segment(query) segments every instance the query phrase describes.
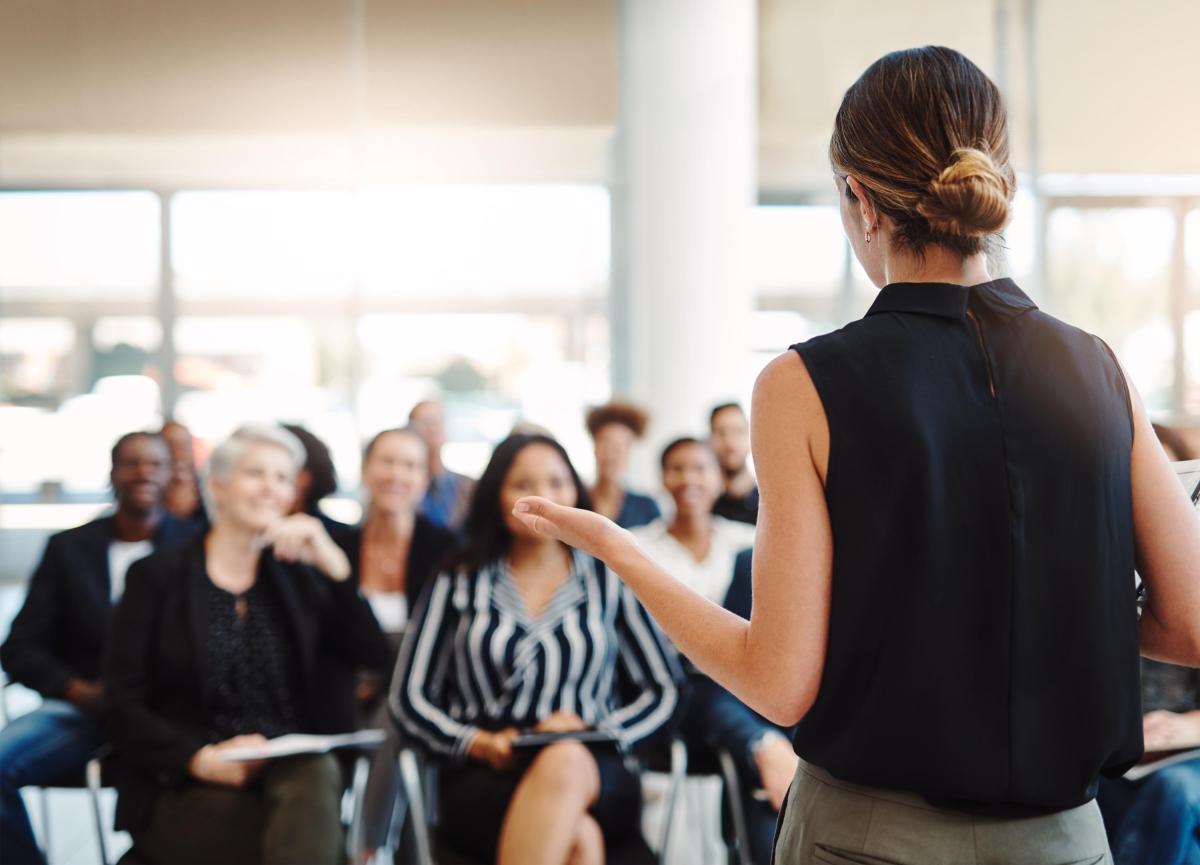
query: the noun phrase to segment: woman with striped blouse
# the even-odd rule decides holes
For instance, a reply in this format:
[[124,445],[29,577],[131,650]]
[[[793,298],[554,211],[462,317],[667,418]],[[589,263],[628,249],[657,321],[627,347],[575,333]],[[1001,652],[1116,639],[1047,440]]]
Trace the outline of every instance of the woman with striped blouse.
[[[458,561],[426,587],[402,649],[391,696],[391,708],[404,729],[450,762],[440,782],[440,826],[445,842],[482,861],[505,863],[601,863],[605,849],[637,835],[641,804],[639,780],[623,761],[627,749],[657,732],[672,716],[678,701],[679,666],[646,613],[628,589],[597,560],[536,534],[511,515],[517,499],[535,494],[567,506],[588,506],[588,495],[561,445],[543,435],[513,435],[499,445],[480,480],[466,522],[468,545]],[[520,731],[562,732],[588,729],[609,732],[615,743],[589,747],[566,738],[531,754],[512,745]]]

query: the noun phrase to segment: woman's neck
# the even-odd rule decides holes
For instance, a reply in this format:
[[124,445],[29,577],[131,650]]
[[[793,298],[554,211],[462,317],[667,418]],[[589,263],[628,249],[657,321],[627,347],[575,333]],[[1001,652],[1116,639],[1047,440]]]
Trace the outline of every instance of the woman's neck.
[[402,542],[411,538],[414,530],[416,515],[414,511],[383,511],[371,507],[363,524],[364,536],[371,540],[385,543]]
[[600,475],[597,479],[592,491],[594,495],[614,495],[623,492],[623,489],[618,478]]
[[677,510],[674,518],[669,529],[670,534],[682,540],[695,540],[707,538],[712,530],[713,518],[711,513],[691,510]]
[[941,246],[933,245],[926,247],[921,257],[902,251],[894,253],[883,261],[885,284],[908,282],[918,283],[923,282],[948,283],[959,285],[974,285],[990,281],[986,254],[982,252],[965,258]]
[[509,566],[514,571],[528,572],[533,571],[547,571],[559,567],[570,556],[566,548],[559,542],[554,539],[514,537],[510,545],[508,553]]
[[217,585],[229,591],[238,592],[246,590],[254,583],[262,548],[260,536],[253,531],[230,525],[218,519],[213,525],[205,540],[206,565],[209,578]]

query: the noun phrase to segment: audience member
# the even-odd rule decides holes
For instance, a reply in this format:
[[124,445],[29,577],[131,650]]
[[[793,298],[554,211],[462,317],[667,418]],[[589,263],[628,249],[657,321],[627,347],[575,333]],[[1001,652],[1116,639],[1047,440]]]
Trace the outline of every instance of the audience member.
[[205,515],[199,483],[193,437],[187,427],[175,420],[168,420],[162,427],[160,433],[170,449],[172,471],[165,497],[166,511],[178,519],[204,521]]
[[360,842],[371,851],[384,845],[388,839],[395,797],[398,792],[397,763],[399,743],[382,698],[386,676],[394,669],[396,651],[417,598],[434,569],[456,546],[456,535],[417,512],[428,482],[428,450],[423,439],[409,428],[384,430],[374,437],[363,452],[362,481],[366,497],[365,516],[360,526],[348,530],[341,542],[365,596],[394,649],[386,667],[360,671],[357,692],[367,726],[389,729],[390,739],[373,753],[364,798],[364,835]]
[[711,444],[719,462],[724,481],[724,489],[714,505],[714,513],[725,518],[754,525],[757,521],[759,502],[759,491],[748,465],[750,450],[749,421],[739,403],[725,403],[714,408],[710,415]]
[[338,762],[330,755],[304,755],[263,762],[227,762],[222,756],[231,748],[257,745],[286,733],[341,733],[337,720],[354,698],[352,690],[321,680],[319,660],[330,652],[352,667],[373,667],[385,662],[388,647],[367,603],[359,596],[347,557],[312,515],[290,514],[305,450],[295,436],[272,424],[243,426],[211,454],[206,490],[212,524],[206,535],[184,546],[148,557],[131,568],[126,592],[116,610],[106,670],[110,707],[108,732],[121,757],[123,772],[118,784],[117,828],[131,832],[137,859],[168,863],[341,862],[340,804],[343,782]]
[[425,440],[429,453],[429,485],[421,504],[421,510],[434,524],[457,531],[461,529],[470,503],[475,484],[475,480],[446,469],[442,461],[442,450],[446,440],[443,404],[433,400],[424,400],[414,405],[409,416],[409,426]]
[[596,467],[596,481],[591,491],[592,502],[595,510],[625,528],[633,528],[648,524],[661,517],[660,509],[653,498],[628,490],[623,483],[628,466],[630,450],[634,442],[642,438],[648,421],[645,411],[630,403],[615,401],[592,409],[587,413],[586,424],[593,441]]
[[[1200,861],[1200,756],[1159,769],[1139,781],[1101,778],[1097,801],[1103,814],[1115,865],[1181,865]],[[1143,725],[1146,754],[1196,746],[1200,741],[1200,671],[1141,658]]]
[[[662,482],[676,505],[671,522],[659,521],[634,531],[648,555],[665,569],[710,599],[747,618],[750,614],[750,549],[754,543],[755,527],[714,515],[713,507],[721,491],[721,473],[715,454],[707,442],[684,437],[668,445],[662,455]],[[729,751],[737,763],[744,793],[743,809],[746,814],[754,862],[769,862],[776,815],[796,767],[796,756],[779,729],[762,718],[689,664],[690,698],[682,729],[688,744]],[[760,787],[766,788],[770,802],[756,801],[751,792]],[[732,835],[726,824],[725,838]]]
[[[1200,757],[1162,768],[1139,781],[1101,778],[1097,801],[1101,809],[1116,865],[1140,865],[1144,863],[1175,865],[1200,861]],[[1200,743],[1200,671],[1141,658],[1143,728],[1145,751],[1155,757],[1162,755],[1152,753]],[[1191,458],[1185,439],[1173,428],[1154,424],[1153,429],[1169,458],[1175,461]]]
[[687,437],[670,442],[661,455],[662,483],[675,503],[675,513],[669,521],[661,520],[634,530],[647,554],[662,567],[692,588],[719,604],[723,603],[731,583],[736,555],[754,544],[755,527],[713,514],[713,507],[721,493],[721,472],[712,447],[705,441]]
[[[643,609],[600,562],[526,529],[511,513],[519,497],[535,493],[564,504],[588,506],[588,495],[560,444],[546,436],[512,436],[498,446],[480,482],[465,526],[469,545],[455,565],[438,575],[425,591],[401,652],[391,698],[392,710],[405,729],[452,763],[440,775],[440,827],[446,843],[481,862],[601,862],[606,848],[638,835],[641,800],[640,779],[627,765],[622,753],[659,730],[672,716],[678,702],[676,662]],[[616,745],[589,747],[567,738],[532,752],[513,743],[522,731],[566,732],[593,728],[615,736]],[[625,678],[638,693],[622,704],[615,689],[618,678]]]
[[302,425],[286,424],[282,427],[296,437],[303,447],[305,456],[303,465],[296,476],[296,496],[291,512],[308,514],[320,520],[327,533],[336,541],[340,541],[351,527],[330,517],[320,509],[320,502],[338,490],[338,478],[329,448],[324,442]]
[[0,736],[0,863],[42,862],[19,790],[24,786],[49,784],[82,772],[85,763],[104,742],[102,723],[106,697],[99,664],[108,638],[110,606],[122,595],[127,568],[137,559],[184,539],[191,529],[164,512],[164,494],[171,477],[171,452],[158,434],[137,432],[122,436],[113,447],[110,480],[116,504],[115,513],[52,536],[30,581],[27,596],[0,651],[0,659],[9,678],[38,692],[44,700],[40,707],[5,726]]

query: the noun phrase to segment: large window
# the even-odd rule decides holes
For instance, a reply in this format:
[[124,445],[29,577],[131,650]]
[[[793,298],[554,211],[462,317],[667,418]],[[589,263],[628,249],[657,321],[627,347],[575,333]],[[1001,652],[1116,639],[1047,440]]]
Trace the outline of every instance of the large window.
[[[450,436],[445,462],[457,470],[479,473],[493,445],[520,419],[554,428],[585,470],[591,459],[580,417],[586,404],[608,397],[609,339],[605,311],[609,263],[608,191],[594,186],[424,186],[362,190],[187,190],[163,197],[147,192],[27,192],[0,194],[0,496],[10,499],[104,498],[110,443],[129,429],[156,427],[169,412],[194,430],[201,455],[244,420],[302,422],[330,444],[345,491],[357,486],[361,442],[380,428],[402,424],[415,401],[438,394],[446,401]],[[170,280],[161,281],[163,201],[168,203]]]

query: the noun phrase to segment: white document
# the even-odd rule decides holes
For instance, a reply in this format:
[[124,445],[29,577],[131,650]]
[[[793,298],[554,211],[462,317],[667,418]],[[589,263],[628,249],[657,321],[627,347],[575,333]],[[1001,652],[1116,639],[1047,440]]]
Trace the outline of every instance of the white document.
[[375,747],[386,740],[386,731],[379,729],[369,729],[347,734],[333,735],[289,734],[269,740],[263,746],[232,748],[222,751],[219,758],[226,762],[254,761],[306,754],[322,754],[336,749],[350,747]]
[[1191,750],[1186,750],[1167,752],[1159,752],[1165,755],[1133,767],[1122,777],[1126,780],[1137,781],[1161,769],[1182,762],[1200,757],[1200,747],[1196,747],[1198,743],[1182,746]]
[[1182,485],[1196,507],[1200,510],[1200,460],[1174,462],[1172,465]]

